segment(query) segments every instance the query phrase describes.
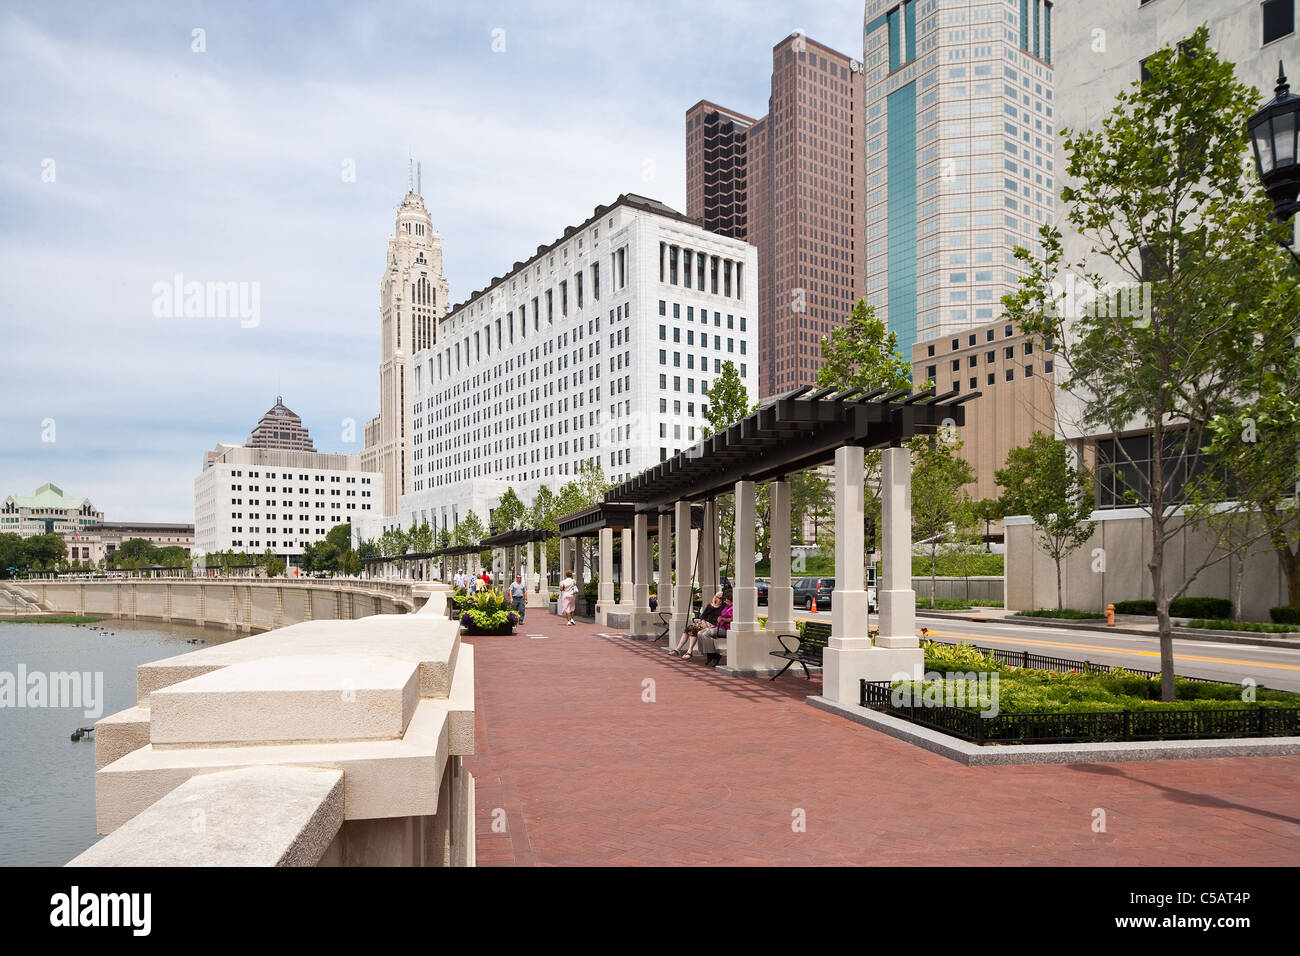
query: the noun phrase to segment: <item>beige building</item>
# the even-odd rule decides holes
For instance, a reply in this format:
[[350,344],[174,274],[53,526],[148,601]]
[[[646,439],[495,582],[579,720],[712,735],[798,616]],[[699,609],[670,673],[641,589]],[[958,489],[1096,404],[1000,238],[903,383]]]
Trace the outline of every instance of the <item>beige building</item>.
[[394,236],[389,239],[385,272],[380,284],[381,316],[380,413],[365,426],[361,469],[382,474],[384,495],[378,517],[398,515],[400,496],[410,490],[408,479],[410,438],[407,433],[412,387],[408,380],[410,357],[417,351],[430,348],[436,343],[438,322],[447,312],[450,291],[443,275],[442,246],[416,186],[408,181],[408,191],[398,209]]
[[978,391],[981,397],[965,402],[966,423],[957,433],[964,443],[960,454],[971,466],[977,480],[966,488],[974,498],[995,498],[1001,494],[993,473],[1004,466],[1009,450],[1027,443],[1035,430],[1054,434],[1055,353],[1044,348],[1043,343],[1018,331],[1011,322],[1001,320],[914,345],[912,355],[913,382],[918,388],[933,380],[939,393],[954,392],[965,394]]

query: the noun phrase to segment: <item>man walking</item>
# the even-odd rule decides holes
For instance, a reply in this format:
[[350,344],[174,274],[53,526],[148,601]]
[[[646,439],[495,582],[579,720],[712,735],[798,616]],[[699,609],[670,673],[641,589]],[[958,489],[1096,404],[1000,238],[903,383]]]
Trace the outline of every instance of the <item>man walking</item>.
[[509,588],[513,604],[513,608],[518,615],[520,623],[524,621],[526,605],[526,587],[523,583],[521,574],[516,573],[514,581]]

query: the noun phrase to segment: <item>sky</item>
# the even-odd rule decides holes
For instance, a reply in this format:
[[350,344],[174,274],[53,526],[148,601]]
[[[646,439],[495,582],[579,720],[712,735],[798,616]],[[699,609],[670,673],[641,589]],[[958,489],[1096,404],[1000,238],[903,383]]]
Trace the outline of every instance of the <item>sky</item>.
[[[205,453],[219,442],[241,443],[278,395],[304,419],[319,452],[360,453],[364,424],[378,412],[379,279],[411,155],[421,164],[423,194],[444,249],[444,270],[456,303],[624,191],[649,195],[685,212],[684,113],[701,98],[761,117],[769,95],[772,47],[795,29],[855,58],[861,55],[862,0],[781,3],[743,0],[557,2],[189,3],[7,3],[0,7],[0,486],[0,499],[52,482],[71,495],[88,497],[109,521],[193,521],[193,484]],[[184,283],[236,284],[244,305],[211,316],[174,309],[177,277]]]

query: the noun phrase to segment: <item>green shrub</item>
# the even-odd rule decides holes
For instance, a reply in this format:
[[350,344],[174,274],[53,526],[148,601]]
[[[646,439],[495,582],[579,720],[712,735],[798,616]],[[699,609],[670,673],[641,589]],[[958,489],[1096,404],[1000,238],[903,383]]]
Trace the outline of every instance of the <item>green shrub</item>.
[[1043,609],[1018,611],[1012,616],[1077,620],[1104,620],[1106,614],[1094,611],[1087,611],[1069,608],[1062,609]]
[[[948,554],[938,554],[936,558],[936,575],[946,577],[983,576],[998,576],[1005,574],[1005,556],[1000,554],[990,554],[970,555],[964,559]],[[930,557],[926,555],[912,555],[912,577],[930,577]]]
[[[1173,600],[1170,605],[1170,616],[1178,617],[1228,619],[1232,614],[1232,603],[1227,599],[1208,597],[1184,597]],[[1125,614],[1154,616],[1156,612],[1155,600],[1138,600],[1115,602],[1115,610],[1117,614]]]
[[1277,623],[1300,624],[1300,605],[1290,605],[1270,608],[1269,613],[1272,621]]
[[1188,622],[1187,627],[1260,633],[1288,633],[1300,631],[1300,622],[1293,624],[1250,622],[1241,622],[1229,619],[1196,619]]
[[950,645],[926,640],[922,645],[926,671],[995,671],[1002,665],[1002,661],[993,654],[985,655],[972,645],[966,644]]
[[948,610],[969,610],[973,604],[969,601],[954,599],[936,598],[932,603],[930,598],[917,596],[916,601],[916,608]]

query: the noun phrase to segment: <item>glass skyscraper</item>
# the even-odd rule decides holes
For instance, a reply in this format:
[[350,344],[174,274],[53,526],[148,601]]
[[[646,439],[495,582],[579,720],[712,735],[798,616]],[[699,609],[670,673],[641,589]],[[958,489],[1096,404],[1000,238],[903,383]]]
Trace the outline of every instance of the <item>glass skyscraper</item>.
[[898,335],[899,353],[910,359],[913,344],[988,322],[1002,315],[1000,298],[1014,288],[1022,271],[1011,253],[1017,244],[1038,251],[1037,229],[1053,218],[1056,187],[1053,148],[1055,133],[1051,40],[1053,3],[1039,0],[865,0],[863,35],[866,263],[867,300]]

